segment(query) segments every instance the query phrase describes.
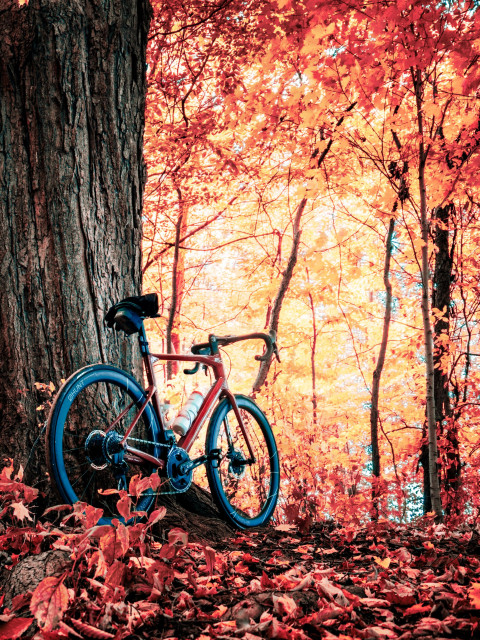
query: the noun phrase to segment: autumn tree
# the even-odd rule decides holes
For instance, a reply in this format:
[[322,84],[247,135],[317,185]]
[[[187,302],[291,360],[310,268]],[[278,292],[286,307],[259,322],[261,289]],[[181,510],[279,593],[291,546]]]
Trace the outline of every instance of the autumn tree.
[[[109,306],[123,297],[141,292],[141,215],[145,174],[142,149],[145,95],[145,60],[150,11],[148,1],[86,2],[31,0],[28,4],[2,0],[0,12],[0,162],[1,166],[0,215],[2,286],[0,294],[1,346],[0,404],[2,411],[1,452],[24,464],[39,433],[35,383],[56,384],[83,365],[97,361],[113,361],[134,368],[139,364],[132,352],[133,344],[104,332],[103,317]],[[38,477],[41,469],[30,460],[28,472]]]
[[325,63],[330,71],[329,82],[333,93],[346,100],[358,99],[358,126],[351,125],[345,136],[350,145],[384,177],[385,185],[376,203],[382,215],[398,208],[408,229],[419,268],[422,292],[421,305],[423,322],[426,376],[426,413],[428,425],[428,469],[432,507],[439,516],[442,511],[438,470],[437,417],[442,416],[438,409],[445,382],[438,377],[435,389],[434,333],[431,312],[431,265],[432,247],[430,234],[435,228],[442,229],[446,222],[434,213],[450,209],[452,196],[464,189],[478,161],[478,114],[473,104],[477,73],[473,64],[476,55],[471,45],[473,34],[478,32],[478,15],[470,3],[431,6],[415,3],[373,3],[369,6],[353,5],[347,19],[342,8],[342,28],[335,33],[336,53]]

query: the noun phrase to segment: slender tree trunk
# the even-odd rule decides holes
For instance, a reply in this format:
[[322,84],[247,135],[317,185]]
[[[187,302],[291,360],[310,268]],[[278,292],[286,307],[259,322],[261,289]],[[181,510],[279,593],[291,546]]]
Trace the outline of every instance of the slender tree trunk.
[[[126,296],[141,292],[141,214],[145,172],[142,151],[144,119],[145,61],[150,9],[147,1],[112,0],[108,3],[97,0],[31,0],[27,6],[3,2],[0,23],[0,259],[2,285],[0,291],[0,405],[2,418],[0,452],[24,464],[39,433],[37,405],[34,382],[57,383],[81,366],[91,362],[112,361],[135,370],[139,363],[131,343],[104,331],[103,315],[111,304]],[[43,470],[43,457],[30,460],[25,479],[38,478]]]
[[[167,324],[166,333],[167,353],[179,353],[180,349],[179,316],[185,290],[185,258],[183,249],[181,246],[181,238],[185,235],[187,226],[187,213],[184,203],[181,189],[177,187],[177,191],[179,206],[179,215],[177,220],[172,271],[172,287],[171,302]],[[167,362],[167,379],[171,379],[178,371],[178,362]]]
[[424,333],[426,376],[426,406],[428,430],[428,449],[431,503],[437,518],[443,518],[438,467],[438,447],[435,414],[434,379],[433,334],[430,317],[431,311],[430,307],[429,284],[430,279],[428,258],[429,240],[429,226],[427,214],[427,205],[425,175],[425,169],[427,154],[425,150],[423,138],[422,91],[421,70],[415,70],[414,77],[418,125],[418,130],[420,138],[419,149],[419,171],[418,176],[420,196],[420,210],[422,239],[423,243],[421,255],[422,301],[421,305]]
[[382,339],[378,359],[373,375],[370,418],[371,434],[372,460],[372,473],[373,477],[372,488],[372,501],[373,505],[372,514],[374,520],[378,520],[379,514],[380,490],[379,485],[379,481],[381,473],[381,465],[379,448],[378,427],[378,408],[380,384],[381,375],[383,370],[388,340],[390,322],[391,318],[392,296],[392,287],[389,279],[390,263],[392,252],[392,240],[394,229],[394,219],[392,218],[389,224],[389,228],[386,243],[386,248],[384,270],[384,274],[383,278],[386,292],[385,311],[383,326]]
[[[278,291],[274,301],[270,318],[269,329],[278,332],[279,319],[283,301],[292,278],[298,255],[298,250],[301,234],[300,223],[307,201],[304,196],[298,207],[293,224],[293,240],[287,265],[282,277]],[[253,392],[258,392],[265,382],[267,377],[270,365],[270,361],[265,360],[261,362],[257,376],[253,386]]]
[[[287,265],[282,277],[277,294],[274,301],[270,316],[270,320],[268,326],[269,330],[274,330],[277,334],[280,314],[284,298],[290,284],[297,259],[301,233],[300,224],[303,213],[308,200],[304,196],[298,206],[293,225],[293,241]],[[267,377],[271,361],[261,361],[256,379],[252,388],[253,393],[258,392],[265,382]],[[309,160],[313,167],[320,168],[328,154],[333,144],[333,138],[330,138],[326,146],[320,154],[317,147]],[[346,116],[342,115],[338,120],[336,124],[336,128],[340,128]],[[344,112],[349,113],[357,104],[355,100]]]
[[432,305],[444,314],[436,318],[434,325],[435,342],[434,359],[435,372],[434,376],[435,404],[437,431],[442,437],[442,457],[444,472],[444,485],[446,493],[446,511],[448,515],[458,509],[458,495],[460,468],[460,460],[457,422],[453,419],[449,391],[449,364],[448,360],[449,348],[448,343],[443,340],[449,337],[451,292],[451,282],[453,259],[452,252],[449,247],[449,222],[452,211],[453,205],[437,208],[436,215],[437,225],[435,231],[435,268],[433,282]]
[[313,425],[317,427],[317,404],[316,381],[316,362],[315,358],[316,354],[317,332],[315,310],[313,299],[311,292],[308,293],[312,317],[312,330],[313,332],[311,348],[311,366],[312,388],[312,399],[313,421]]

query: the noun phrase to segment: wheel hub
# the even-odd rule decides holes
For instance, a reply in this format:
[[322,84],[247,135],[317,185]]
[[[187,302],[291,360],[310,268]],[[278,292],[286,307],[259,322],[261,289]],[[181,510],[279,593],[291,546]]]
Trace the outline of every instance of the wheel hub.
[[105,469],[110,464],[122,466],[124,449],[121,443],[123,437],[115,431],[111,431],[107,433],[101,430],[94,430],[88,436],[85,442],[85,448],[86,456],[93,468],[97,470]]
[[231,454],[228,454],[229,462],[228,470],[229,474],[237,478],[241,478],[245,475],[246,467],[246,460],[241,451],[234,449]]
[[178,447],[173,447],[169,453],[167,460],[167,464],[166,469],[169,480],[172,487],[175,491],[182,492],[187,491],[192,482],[193,469],[186,469],[190,460],[188,453],[185,450]]
[[109,431],[106,435],[104,439],[102,449],[107,462],[113,464],[117,465],[121,465],[123,459],[124,449],[121,443],[123,437],[115,431]]
[[106,435],[104,431],[100,430],[95,430],[89,434],[85,442],[85,450],[86,456],[93,468],[97,470],[105,469],[108,465],[103,452],[103,445]]

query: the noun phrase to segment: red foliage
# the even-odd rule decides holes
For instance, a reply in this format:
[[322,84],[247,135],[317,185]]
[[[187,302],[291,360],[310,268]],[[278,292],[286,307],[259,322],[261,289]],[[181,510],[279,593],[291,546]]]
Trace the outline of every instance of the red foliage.
[[[45,577],[32,591],[18,595],[0,609],[0,640],[20,637],[53,640],[64,638],[91,638],[99,640],[145,637],[246,638],[277,638],[304,640],[322,638],[402,638],[433,637],[478,638],[480,583],[479,533],[475,524],[451,529],[427,519],[408,527],[384,522],[362,528],[344,528],[315,524],[307,535],[288,524],[259,533],[239,534],[231,540],[218,542],[216,548],[188,541],[188,533],[178,528],[169,531],[168,542],[161,543],[153,526],[164,515],[164,509],[159,509],[144,522],[128,527],[118,522],[112,527],[96,526],[92,511],[78,507],[58,526],[47,522],[20,528],[14,526],[15,513],[9,509],[12,502],[26,500],[34,494],[17,479],[14,491],[8,482],[3,483],[0,499],[12,521],[0,537],[0,551],[10,558],[7,569],[48,549],[64,549],[71,557],[61,575]],[[8,469],[2,477],[12,475]]]

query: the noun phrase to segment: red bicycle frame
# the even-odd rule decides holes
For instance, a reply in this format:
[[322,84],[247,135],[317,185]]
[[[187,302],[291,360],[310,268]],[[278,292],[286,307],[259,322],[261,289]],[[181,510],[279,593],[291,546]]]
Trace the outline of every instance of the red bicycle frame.
[[[219,352],[208,355],[195,354],[189,355],[168,354],[162,353],[156,354],[150,353],[148,343],[143,325],[139,333],[140,348],[145,372],[148,384],[145,400],[126,431],[121,442],[124,448],[126,460],[135,463],[148,463],[160,469],[164,468],[165,460],[151,455],[129,445],[127,440],[138,422],[147,405],[151,402],[161,428],[161,442],[166,443],[166,436],[167,428],[162,414],[153,365],[154,360],[188,362],[207,366],[213,370],[215,381],[205,397],[194,420],[186,434],[177,441],[176,445],[188,452],[191,448],[212,408],[221,396],[226,397],[231,404],[246,442],[250,457],[253,461],[255,457],[237,404],[233,393],[229,390],[223,362]],[[107,432],[111,430],[132,407],[133,403],[108,427]]]

